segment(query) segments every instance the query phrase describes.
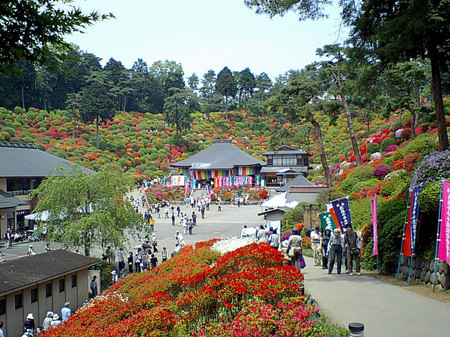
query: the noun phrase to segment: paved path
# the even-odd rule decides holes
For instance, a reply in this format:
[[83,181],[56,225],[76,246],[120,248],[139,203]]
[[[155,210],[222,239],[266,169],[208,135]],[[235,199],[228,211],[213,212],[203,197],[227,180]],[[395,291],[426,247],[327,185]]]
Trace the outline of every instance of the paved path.
[[386,283],[371,276],[352,276],[344,274],[339,275],[335,274],[328,275],[320,266],[313,266],[312,258],[306,258],[307,267],[303,271],[305,278],[305,291],[315,298],[322,312],[329,317],[331,321],[345,327],[351,322],[359,322],[365,325],[365,337],[427,337],[431,336],[442,337],[450,336],[450,304],[443,303],[405,289],[399,286]]

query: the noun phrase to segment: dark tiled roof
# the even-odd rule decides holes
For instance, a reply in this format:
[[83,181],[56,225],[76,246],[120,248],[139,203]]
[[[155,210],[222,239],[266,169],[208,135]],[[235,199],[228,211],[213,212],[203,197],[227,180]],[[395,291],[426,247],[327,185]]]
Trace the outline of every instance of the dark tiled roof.
[[328,187],[321,186],[317,186],[313,185],[315,186],[290,186],[288,189],[288,193],[304,193],[319,192],[327,188]]
[[0,209],[12,208],[17,207],[17,206],[26,204],[27,203],[15,197],[10,193],[0,191]]
[[286,210],[281,208],[277,208],[275,209],[271,209],[258,213],[259,216],[268,214],[273,213],[283,213],[283,215],[286,211]]
[[257,159],[248,154],[229,142],[215,142],[209,146],[209,147],[186,159],[170,165],[176,167],[183,167],[190,168],[194,170],[210,170],[231,169],[237,166],[261,166],[266,165],[264,162]]
[[270,151],[262,154],[264,155],[264,156],[277,154],[282,155],[280,154],[293,155],[297,155],[302,154],[307,155],[307,153],[298,149],[296,149],[293,147],[285,145],[283,145],[276,151]]
[[312,182],[307,179],[301,174],[297,176],[291,181],[285,185],[281,187],[276,189],[277,192],[285,192],[289,189],[290,192],[292,187],[306,187],[310,188],[313,187],[317,187]]
[[32,256],[27,256],[15,259],[8,260],[0,264],[0,296],[40,283],[83,269],[88,268],[100,262],[99,258],[88,257],[67,251],[63,250],[57,250],[38,254]]
[[[32,144],[18,143],[0,142],[0,177],[43,177],[55,175],[60,175],[61,173],[57,168],[61,168],[71,170],[74,164],[67,160],[38,149]],[[82,171],[89,174],[91,174],[95,172],[81,166]]]

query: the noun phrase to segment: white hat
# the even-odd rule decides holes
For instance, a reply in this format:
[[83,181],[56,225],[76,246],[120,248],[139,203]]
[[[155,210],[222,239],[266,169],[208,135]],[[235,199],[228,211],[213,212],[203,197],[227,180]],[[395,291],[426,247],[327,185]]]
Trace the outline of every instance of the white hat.
[[55,313],[53,316],[53,320],[58,320],[59,319],[59,315]]
[[113,274],[117,274],[116,270],[114,270],[110,273]]
[[34,319],[34,317],[32,313],[29,313],[26,318],[29,319]]
[[53,316],[53,312],[52,311],[48,311],[46,316],[51,317]]

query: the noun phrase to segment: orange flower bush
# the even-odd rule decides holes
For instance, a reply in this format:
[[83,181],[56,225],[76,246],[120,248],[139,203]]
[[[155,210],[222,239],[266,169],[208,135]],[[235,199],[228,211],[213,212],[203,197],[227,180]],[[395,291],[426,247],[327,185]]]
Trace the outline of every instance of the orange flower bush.
[[302,295],[303,275],[291,266],[286,266],[282,254],[263,243],[248,245],[221,256],[210,247],[219,240],[214,239],[196,244],[195,248],[191,246],[185,247],[180,253],[151,271],[130,275],[118,281],[107,291],[89,302],[73,314],[68,321],[59,327],[42,333],[40,337],[73,336],[81,337],[100,336],[114,337],[119,336],[321,336],[315,317],[316,309],[306,304],[306,300]]

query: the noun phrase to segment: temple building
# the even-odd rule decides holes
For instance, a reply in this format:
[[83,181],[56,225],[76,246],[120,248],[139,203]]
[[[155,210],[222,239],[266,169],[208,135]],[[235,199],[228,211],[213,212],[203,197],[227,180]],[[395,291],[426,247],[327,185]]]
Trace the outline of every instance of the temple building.
[[298,176],[300,175],[307,176],[309,166],[308,159],[310,155],[306,152],[300,150],[283,144],[277,151],[270,151],[262,154],[267,157],[267,165],[261,169],[261,174],[266,186],[282,186],[287,184]]
[[212,144],[207,148],[184,160],[171,164],[172,167],[178,168],[178,173],[185,176],[185,182],[189,184],[190,188],[196,189],[206,187],[233,186],[249,185],[253,186],[261,184],[260,170],[266,164],[241,150],[235,145],[231,144],[231,140],[225,140],[214,140]]

